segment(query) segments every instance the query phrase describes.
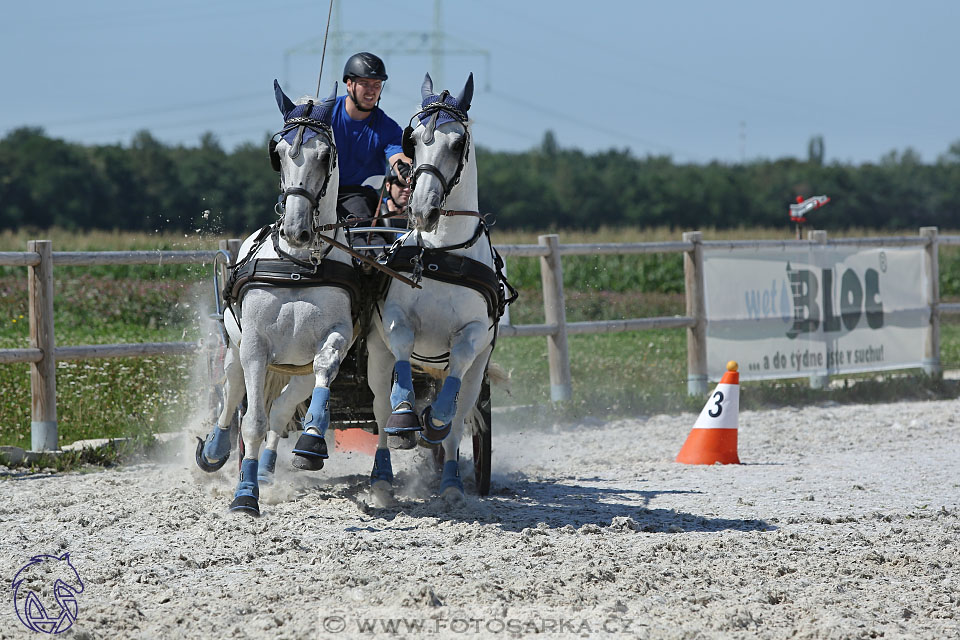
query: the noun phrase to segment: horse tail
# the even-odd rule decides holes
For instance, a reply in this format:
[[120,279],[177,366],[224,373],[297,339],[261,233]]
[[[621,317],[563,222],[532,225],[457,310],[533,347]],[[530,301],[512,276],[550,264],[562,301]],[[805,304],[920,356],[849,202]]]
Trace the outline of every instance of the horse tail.
[[491,361],[488,365],[487,370],[487,377],[491,385],[496,386],[505,386],[509,389],[511,378],[510,372],[507,371],[503,366]]

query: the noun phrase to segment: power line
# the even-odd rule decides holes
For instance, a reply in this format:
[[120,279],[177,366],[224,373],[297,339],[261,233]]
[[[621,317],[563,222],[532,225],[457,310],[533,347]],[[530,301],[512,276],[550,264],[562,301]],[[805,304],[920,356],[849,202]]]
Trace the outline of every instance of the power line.
[[[567,114],[519,98],[514,95],[506,95],[496,91],[491,91],[492,96],[513,104],[519,104],[534,111],[570,122],[584,128],[603,133],[619,140],[627,139],[645,146],[657,148],[668,153],[675,154],[679,150],[655,141],[642,138],[631,134],[626,131],[609,129]],[[694,159],[694,155],[687,152],[681,152],[688,157]]]
[[138,117],[146,115],[159,115],[203,107],[221,105],[225,102],[230,102],[263,97],[264,92],[260,91],[219,98],[212,100],[152,109],[144,109],[118,114],[94,116],[49,122],[50,126],[58,126],[94,123],[102,121],[110,121]]

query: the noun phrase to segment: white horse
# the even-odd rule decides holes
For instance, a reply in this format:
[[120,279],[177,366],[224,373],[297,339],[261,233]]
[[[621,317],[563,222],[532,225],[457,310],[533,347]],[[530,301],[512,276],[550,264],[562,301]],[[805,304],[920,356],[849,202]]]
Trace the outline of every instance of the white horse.
[[[230,283],[241,302],[230,306],[223,317],[231,346],[225,358],[226,381],[223,406],[215,432],[206,442],[201,456],[213,467],[229,456],[229,423],[246,390],[248,407],[241,420],[242,452],[240,479],[230,509],[259,516],[259,484],[270,479],[276,460],[277,433],[284,431],[298,404],[311,397],[304,428],[294,449],[294,467],[312,470],[320,469],[328,455],[324,437],[330,420],[328,409],[330,386],[353,340],[353,304],[360,285],[349,254],[324,241],[326,237],[346,245],[346,233],[335,224],[339,173],[336,163],[336,147],[329,121],[337,91],[319,104],[303,99],[294,105],[275,81],[276,98],[285,121],[283,130],[270,142],[271,161],[280,175],[281,198],[276,208],[282,219],[243,241]],[[266,382],[279,370],[293,375],[269,410],[270,439],[259,461],[257,455],[268,431]]]
[[[419,431],[420,445],[434,447],[442,443],[445,458],[441,481],[441,494],[463,496],[463,485],[459,475],[458,452],[465,417],[476,404],[495,339],[496,323],[504,304],[500,261],[492,246],[484,220],[478,212],[477,174],[473,144],[467,114],[473,94],[472,73],[457,98],[445,91],[437,96],[428,73],[422,87],[422,108],[411,120],[416,126],[405,129],[403,140],[405,153],[414,160],[413,189],[409,205],[414,228],[391,253],[387,265],[423,277],[421,290],[392,283],[378,309],[368,339],[368,382],[376,398],[374,406],[380,433],[371,483],[376,491],[392,491],[392,469],[386,436],[409,435]],[[445,368],[442,386],[433,402],[420,417],[416,415],[412,371],[413,366],[427,370]]]

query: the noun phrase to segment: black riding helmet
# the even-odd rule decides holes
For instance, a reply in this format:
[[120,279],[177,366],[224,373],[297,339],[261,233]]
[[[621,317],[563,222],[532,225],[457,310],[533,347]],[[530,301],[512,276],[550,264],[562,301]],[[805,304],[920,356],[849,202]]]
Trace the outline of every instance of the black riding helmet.
[[343,81],[346,82],[348,78],[366,78],[384,81],[388,78],[383,61],[374,54],[367,52],[360,52],[350,57],[346,62],[343,73]]

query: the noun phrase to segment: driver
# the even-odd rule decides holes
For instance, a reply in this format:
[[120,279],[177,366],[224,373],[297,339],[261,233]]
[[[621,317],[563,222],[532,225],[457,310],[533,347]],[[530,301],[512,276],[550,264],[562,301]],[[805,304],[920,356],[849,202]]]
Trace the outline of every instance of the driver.
[[346,88],[346,95],[338,97],[333,110],[332,125],[339,154],[340,184],[338,195],[338,216],[342,219],[370,219],[379,207],[379,195],[375,189],[362,183],[370,177],[383,175],[384,160],[393,171],[398,171],[397,166],[411,165],[411,160],[402,153],[400,126],[378,107],[383,84],[388,78],[382,59],[370,53],[362,52],[349,57],[344,67],[343,78]]

